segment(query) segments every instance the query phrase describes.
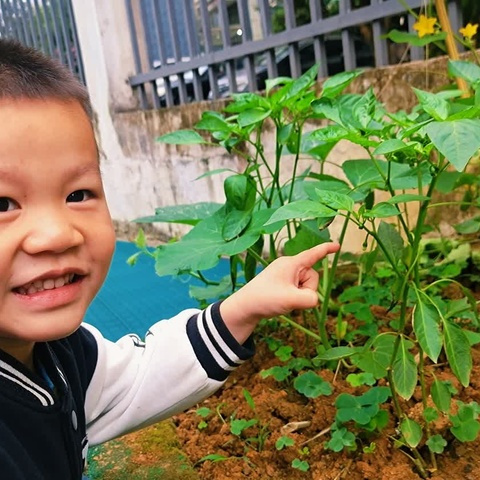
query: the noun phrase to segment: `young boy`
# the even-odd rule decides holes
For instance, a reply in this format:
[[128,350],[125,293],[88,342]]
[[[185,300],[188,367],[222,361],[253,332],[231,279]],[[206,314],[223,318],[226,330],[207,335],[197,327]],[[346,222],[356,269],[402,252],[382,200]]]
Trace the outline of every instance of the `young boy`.
[[327,243],[292,257],[281,257],[239,291],[202,311],[190,309],[152,325],[143,342],[135,335],[126,336],[116,343],[105,340],[97,329],[82,323],[85,311],[104,281],[113,252],[115,237],[103,190],[89,101],[85,90],[64,67],[39,53],[12,41],[0,40],[0,442],[0,477],[9,480],[56,480],[81,479],[89,443],[97,444],[171,416],[201,401],[219,388],[232,370],[253,355],[252,332],[260,319],[315,306],[317,302],[318,275],[311,267],[326,255],[338,251],[338,244]]

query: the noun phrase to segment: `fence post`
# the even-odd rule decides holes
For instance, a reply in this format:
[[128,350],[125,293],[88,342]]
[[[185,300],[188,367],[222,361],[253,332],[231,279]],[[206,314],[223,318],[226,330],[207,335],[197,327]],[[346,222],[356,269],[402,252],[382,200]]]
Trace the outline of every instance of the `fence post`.
[[136,73],[133,51],[129,34],[129,28],[128,19],[124,2],[107,0],[73,0],[73,9],[84,62],[86,83],[92,100],[93,106],[99,116],[104,109],[112,112],[129,110],[138,108],[139,100],[128,84],[128,77]]

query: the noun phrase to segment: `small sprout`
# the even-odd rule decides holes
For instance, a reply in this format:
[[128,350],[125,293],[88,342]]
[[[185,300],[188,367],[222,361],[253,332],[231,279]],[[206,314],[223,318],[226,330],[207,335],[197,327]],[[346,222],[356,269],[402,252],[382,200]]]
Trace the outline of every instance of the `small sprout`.
[[293,348],[289,346],[282,346],[276,350],[275,355],[278,358],[282,361],[286,362],[287,361],[292,357]]
[[450,430],[456,438],[462,442],[473,441],[476,439],[480,430],[480,424],[477,419],[480,412],[480,407],[475,401],[468,404],[458,401],[458,411],[456,415],[449,415],[450,419],[453,425]]
[[297,458],[292,461],[292,467],[303,472],[307,472],[309,470],[310,466],[308,462],[304,460],[301,460]]
[[276,381],[281,382],[285,380],[291,375],[291,371],[288,367],[284,366],[275,366],[265,370],[264,370],[260,372],[260,376],[263,378],[268,378],[266,377],[272,376]]
[[296,443],[295,442],[291,437],[286,436],[282,436],[276,441],[275,446],[277,450],[281,450],[286,447],[292,446]]
[[243,431],[257,424],[259,420],[255,419],[248,420],[244,419],[233,419],[230,423],[230,429],[231,433],[237,436],[241,435]]
[[438,419],[439,415],[437,410],[435,408],[431,407],[428,407],[424,410],[423,415],[424,419],[429,423],[434,421]]
[[371,442],[370,445],[366,446],[363,447],[363,453],[368,454],[372,454],[375,452],[376,448],[376,444],[373,442]]
[[325,444],[327,448],[335,452],[339,452],[346,448],[350,450],[355,450],[356,446],[355,442],[356,438],[354,434],[350,432],[344,427],[333,431],[331,439]]
[[372,386],[376,384],[376,380],[372,373],[362,372],[357,374],[350,374],[346,377],[346,381],[353,387],[358,387],[364,385]]
[[436,453],[439,454],[443,453],[444,449],[447,444],[447,442],[442,436],[437,434],[438,435],[434,435],[427,440],[426,443],[429,449],[432,453]]
[[212,410],[207,407],[201,407],[195,411],[196,415],[197,415],[203,419],[198,423],[197,427],[200,431],[201,430],[205,429],[208,425],[207,421],[205,420],[212,412]]
[[321,395],[331,395],[333,390],[331,385],[323,379],[318,375],[312,371],[309,371],[297,377],[294,382],[294,386],[296,390],[304,395],[309,398],[316,398]]

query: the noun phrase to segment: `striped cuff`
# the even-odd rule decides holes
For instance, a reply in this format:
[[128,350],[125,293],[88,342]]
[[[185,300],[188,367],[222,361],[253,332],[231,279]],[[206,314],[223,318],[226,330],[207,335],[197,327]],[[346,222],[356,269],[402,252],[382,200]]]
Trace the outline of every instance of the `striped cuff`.
[[198,360],[206,372],[209,378],[219,381],[224,381],[232,371],[254,355],[254,343],[251,337],[241,346],[232,335],[226,326],[220,314],[220,301],[211,305],[198,314],[190,318],[187,323],[187,334],[194,350]]

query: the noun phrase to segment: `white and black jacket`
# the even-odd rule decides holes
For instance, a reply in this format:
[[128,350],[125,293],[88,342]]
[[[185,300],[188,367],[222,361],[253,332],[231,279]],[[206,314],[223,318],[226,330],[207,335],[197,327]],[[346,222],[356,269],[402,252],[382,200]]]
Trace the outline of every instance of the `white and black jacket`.
[[209,396],[221,386],[231,371],[254,354],[251,339],[242,346],[236,342],[221,319],[218,302],[204,310],[185,310],[172,319],[160,321],[151,327],[143,341],[135,335],[126,336],[115,343],[108,341],[93,326],[83,325],[66,339],[36,344],[34,352],[35,363],[46,375],[34,373],[0,349],[0,478],[11,480],[80,480],[84,469],[88,444],[97,444],[181,412]]

